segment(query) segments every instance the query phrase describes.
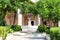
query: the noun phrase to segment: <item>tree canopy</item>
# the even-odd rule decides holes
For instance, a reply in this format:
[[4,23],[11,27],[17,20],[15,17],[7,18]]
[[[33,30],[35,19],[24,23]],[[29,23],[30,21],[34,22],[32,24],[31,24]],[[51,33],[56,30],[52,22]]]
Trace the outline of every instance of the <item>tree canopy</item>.
[[10,12],[12,9],[13,12],[17,11],[18,8],[20,8],[21,1],[22,2],[28,1],[27,2],[30,0],[0,0],[0,22],[1,20],[0,25],[3,25],[5,16],[5,14]]
[[21,5],[21,12],[26,13],[30,13],[28,12],[35,14],[39,14],[41,17],[53,19],[60,19],[60,0],[40,0],[36,3],[30,2],[26,2]]
[[[43,1],[43,0],[40,0],[39,2],[37,2],[37,8],[39,13],[40,13],[40,16],[45,17],[45,18],[51,18],[54,19],[55,17],[57,17],[58,14],[60,14],[59,12],[60,12],[60,11],[57,11],[60,10],[60,1],[59,0],[45,0]],[[53,17],[54,17],[54,18]]]
[[22,6],[21,10],[22,8],[21,12],[26,13],[32,13],[36,15],[37,14],[39,14],[42,18],[46,18],[50,20],[50,19],[55,21],[56,22],[57,20],[57,23],[59,19],[60,21],[60,0],[39,0],[39,1],[35,3],[31,2],[33,3],[29,2],[30,3],[26,2],[28,3],[23,3]]
[[9,11],[10,10],[14,10],[12,11],[19,9],[17,8],[21,8],[20,7],[21,2],[30,1],[28,0],[0,0],[0,9],[4,10],[4,9]]
[[34,3],[29,0],[0,0],[0,10],[0,14],[3,15],[5,14],[2,14],[1,13],[6,13],[12,10],[12,11],[16,11],[19,7],[21,10],[22,15],[24,13],[33,13],[34,15],[39,14],[41,17],[51,19],[57,21],[55,20],[60,20],[60,0],[39,0],[38,2]]
[[21,4],[21,8],[20,9],[22,14],[27,13],[31,13],[35,15],[38,14],[38,9],[37,11],[36,3],[34,3],[30,1],[28,2],[23,2],[25,3]]
[[57,23],[58,24],[59,19],[60,21],[60,0],[43,0],[45,1],[41,0],[38,2],[37,3],[37,8],[39,13],[41,17],[46,18],[50,20],[53,20],[54,24]]

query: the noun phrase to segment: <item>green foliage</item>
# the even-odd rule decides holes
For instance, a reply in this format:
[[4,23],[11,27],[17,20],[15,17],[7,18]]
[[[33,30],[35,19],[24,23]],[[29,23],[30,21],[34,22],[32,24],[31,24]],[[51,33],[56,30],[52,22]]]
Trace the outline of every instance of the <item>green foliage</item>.
[[9,32],[7,33],[13,33],[14,31],[11,27],[11,25],[7,25],[6,27],[8,28]]
[[22,14],[27,13],[30,11],[28,9],[29,7],[27,2],[23,2],[25,3],[21,4],[21,12]]
[[49,11],[47,7],[46,0],[45,1],[41,0],[37,2],[37,6],[36,6],[41,17],[46,18],[48,18]]
[[39,26],[38,27],[37,31],[40,32],[47,32],[45,33],[50,34],[50,28],[45,26],[41,26],[43,25]]
[[8,12],[12,11],[10,10],[15,11],[19,8],[20,8],[20,1],[18,0],[0,0],[0,25],[5,25],[5,18],[4,20],[5,16],[5,14],[6,14],[8,10]]
[[[55,20],[60,20],[60,0],[39,0],[37,3],[25,2],[22,4],[21,5],[21,10],[22,14],[25,13],[33,13],[34,15],[39,14],[41,17],[51,19],[57,21]],[[28,5],[29,5],[29,6],[28,7]]]
[[[10,12],[12,10],[14,12],[18,10],[16,9],[20,8],[20,5],[22,0],[0,0],[0,25],[5,25],[5,19],[4,19],[7,12]],[[27,1],[25,0],[22,2]]]
[[20,0],[21,2],[25,2],[25,1],[29,2],[31,0]]
[[30,0],[0,0],[0,9],[2,9],[8,11],[10,10],[17,11],[18,8],[20,8],[21,1],[22,2],[28,1],[27,2]]
[[40,32],[45,32],[46,28],[45,26],[38,26],[38,27],[37,31]]
[[5,23],[4,19],[4,15],[2,10],[0,8],[1,13],[0,11],[0,25],[4,25],[4,21]]
[[15,25],[11,27],[14,31],[22,31],[22,30],[21,26]]
[[38,11],[36,7],[36,3],[33,3],[29,1],[30,2],[25,2],[22,4],[21,5],[21,9],[20,7],[21,11],[22,14],[27,13],[31,13],[35,15],[38,14]]
[[60,27],[54,27],[50,29],[50,34],[51,40],[60,40]]
[[0,25],[5,25],[4,22],[5,24],[5,20],[4,19],[6,14],[10,12],[11,11],[15,12],[16,11],[18,10],[18,7],[19,9],[21,5],[19,5],[23,2],[27,1],[28,2],[30,0],[0,0]]
[[17,10],[17,8],[20,8],[20,2],[22,1],[18,0],[0,0],[0,8],[3,9],[13,10]]
[[21,26],[16,25],[12,27],[14,28],[10,28],[13,26],[9,25],[6,25],[8,26],[0,26],[0,36],[4,39],[2,40],[6,40],[5,39],[8,33],[13,33],[15,31],[21,31],[22,29],[21,30]]
[[41,17],[46,18],[55,19],[55,20],[60,18],[59,13],[60,15],[60,13],[57,12],[60,12],[60,11],[57,11],[60,9],[59,5],[60,7],[60,1],[58,0],[43,0],[45,1],[41,0],[37,2],[37,8]]
[[4,39],[2,40],[6,40],[5,39],[8,33],[12,33],[13,31],[10,27],[4,26],[0,26],[0,36]]
[[50,28],[47,28],[47,26],[45,32],[48,34],[50,34]]

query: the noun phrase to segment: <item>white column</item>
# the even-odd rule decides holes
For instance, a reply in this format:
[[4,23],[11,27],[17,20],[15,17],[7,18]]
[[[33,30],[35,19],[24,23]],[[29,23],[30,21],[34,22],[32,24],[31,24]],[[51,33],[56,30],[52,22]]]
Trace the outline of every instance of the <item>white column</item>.
[[0,37],[0,40],[2,40],[2,37]]
[[18,25],[22,26],[22,14],[20,13],[20,9],[18,9]]
[[29,17],[28,20],[29,18],[28,25],[29,26],[31,26],[31,22]]
[[58,21],[58,25],[60,28],[60,21]]
[[39,15],[38,16],[38,25],[42,24],[41,23],[41,19]]
[[30,0],[33,2],[38,2],[40,0]]

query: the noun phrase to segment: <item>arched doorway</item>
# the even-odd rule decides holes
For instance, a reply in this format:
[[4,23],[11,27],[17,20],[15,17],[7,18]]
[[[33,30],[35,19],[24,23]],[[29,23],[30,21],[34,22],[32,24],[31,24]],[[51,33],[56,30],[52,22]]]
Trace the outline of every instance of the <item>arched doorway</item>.
[[31,21],[31,25],[34,26],[34,21]]
[[43,25],[47,25],[47,22],[45,21],[44,20]]

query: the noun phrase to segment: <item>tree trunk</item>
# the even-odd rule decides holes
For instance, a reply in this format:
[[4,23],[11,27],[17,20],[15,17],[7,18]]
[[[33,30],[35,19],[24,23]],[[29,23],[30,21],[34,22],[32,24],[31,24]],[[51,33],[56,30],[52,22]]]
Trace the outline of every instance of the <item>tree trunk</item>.
[[56,27],[58,27],[58,21],[55,20],[54,25]]
[[14,20],[13,25],[15,25],[16,18],[16,14],[17,12],[15,10],[14,16]]
[[7,25],[5,23],[5,22],[6,10],[3,10],[3,14],[4,14],[3,19],[4,23],[3,21],[3,26]]

